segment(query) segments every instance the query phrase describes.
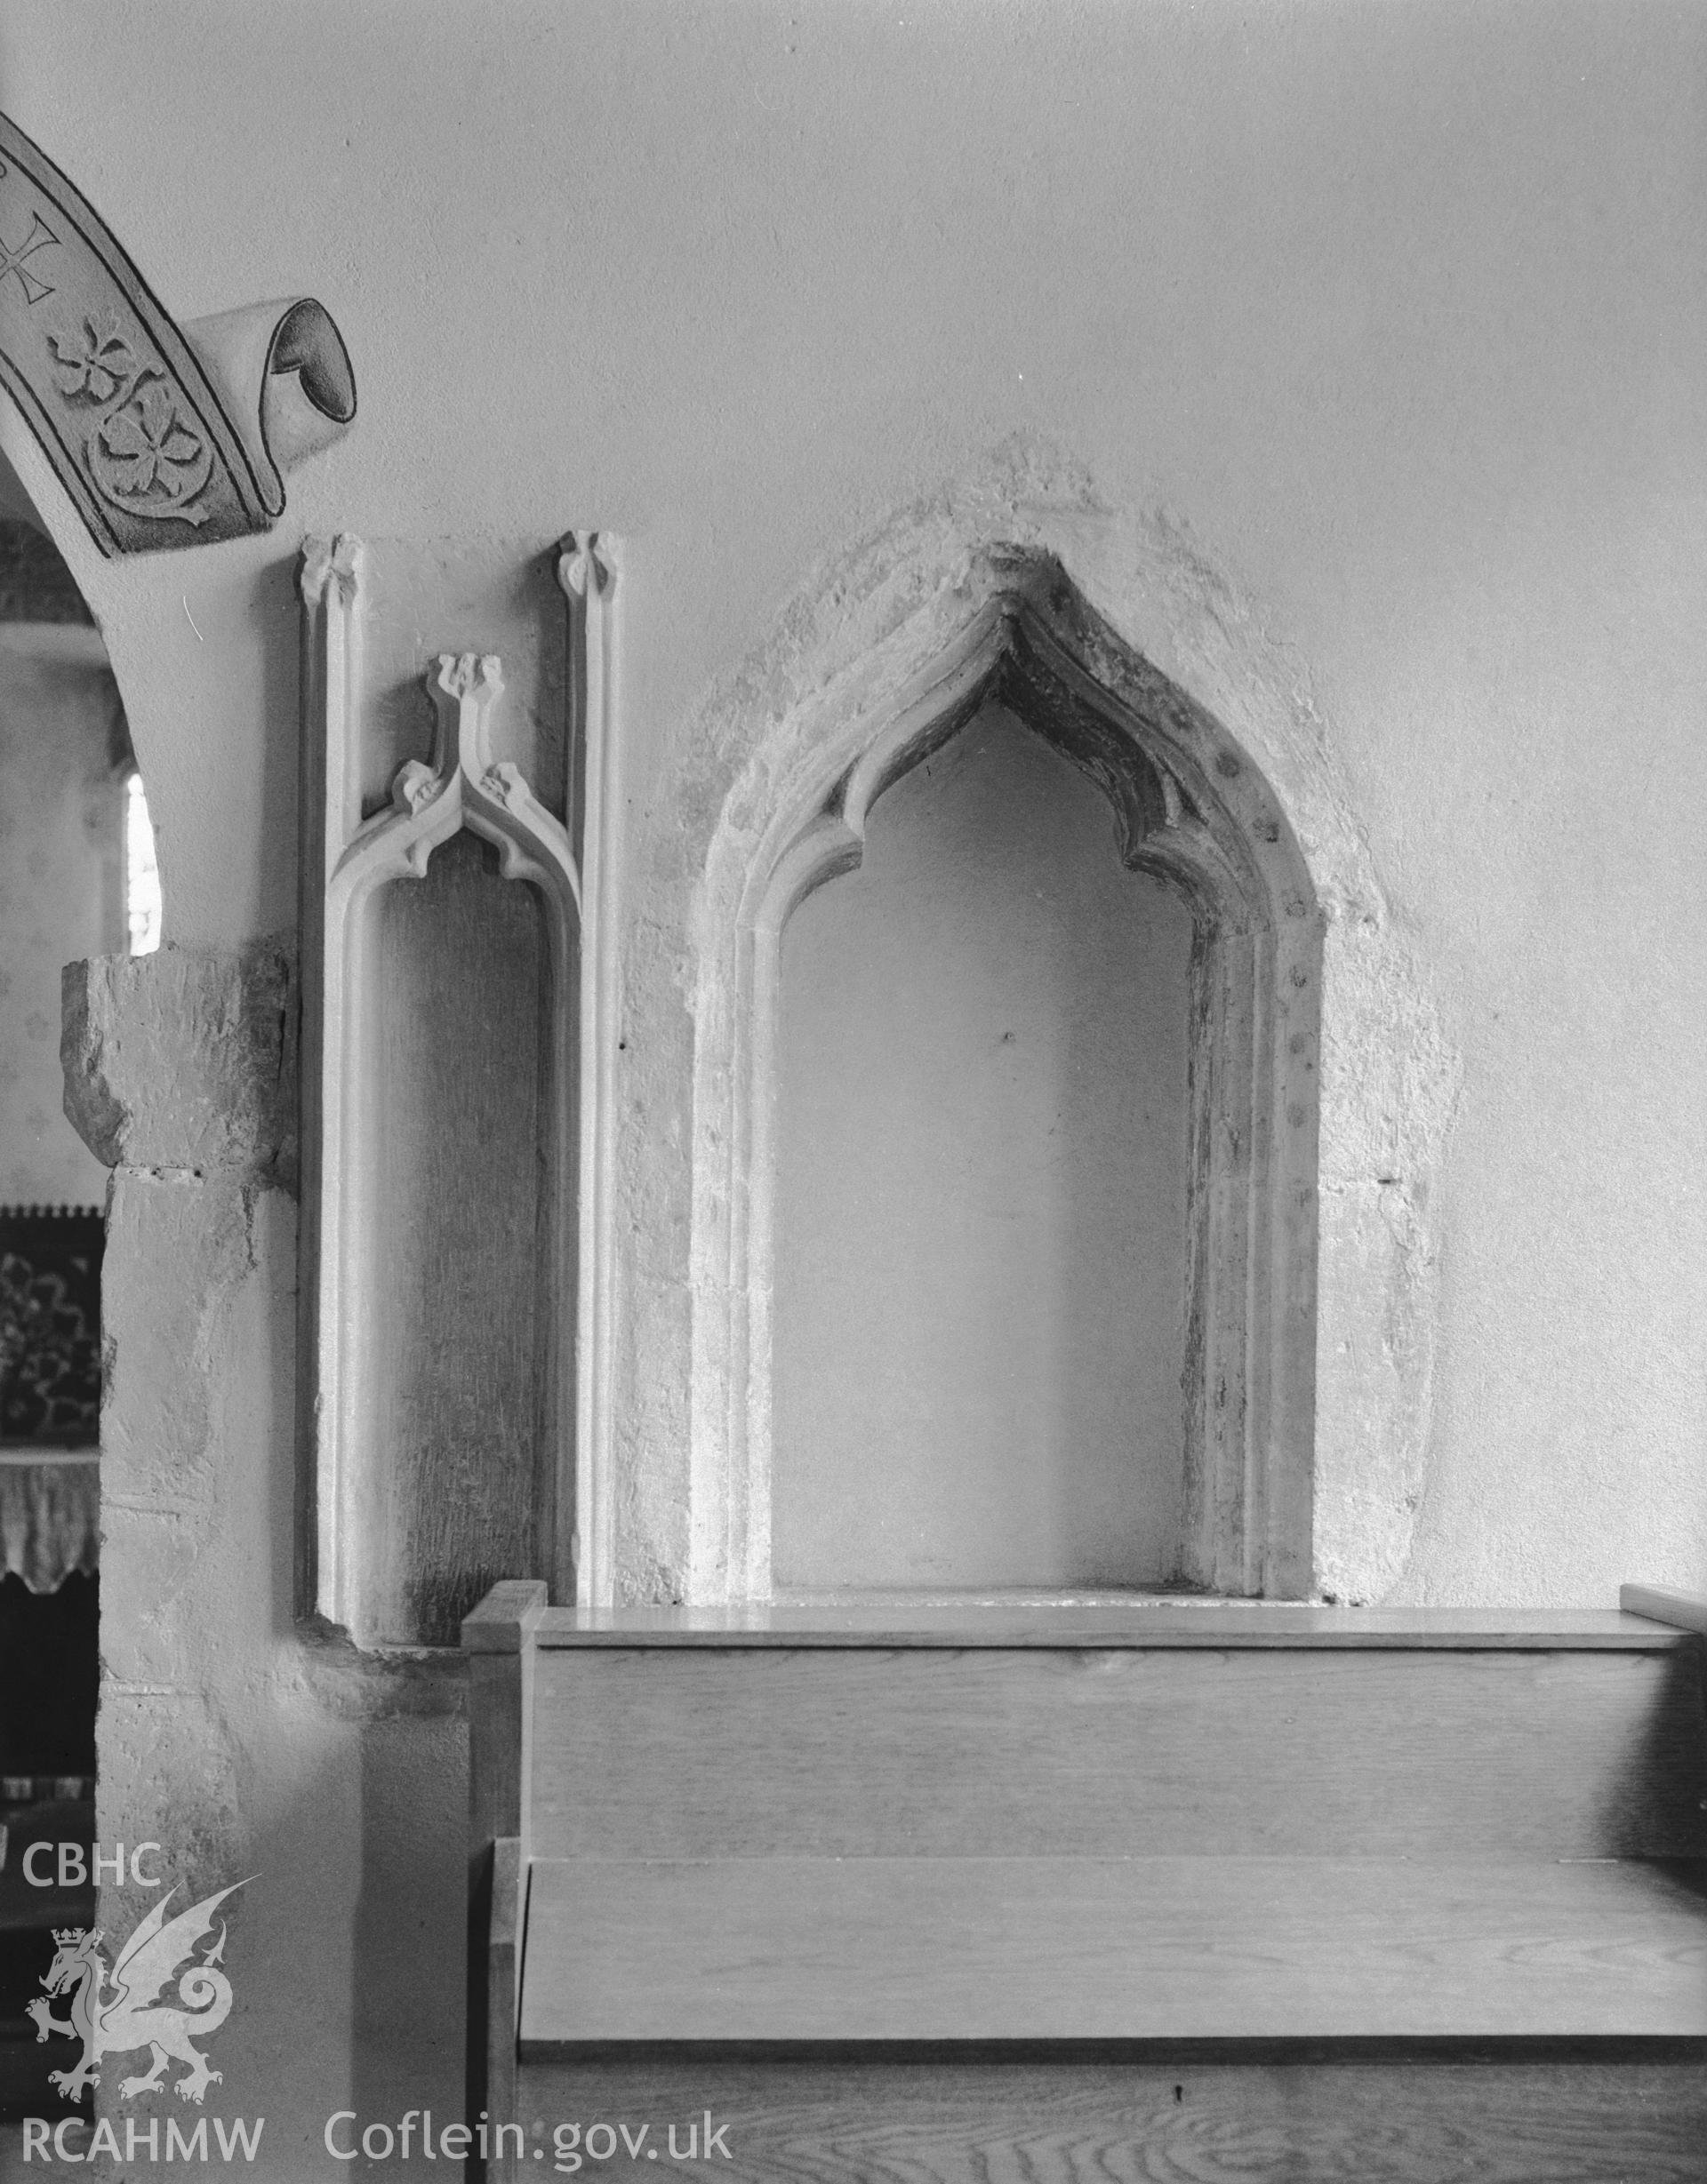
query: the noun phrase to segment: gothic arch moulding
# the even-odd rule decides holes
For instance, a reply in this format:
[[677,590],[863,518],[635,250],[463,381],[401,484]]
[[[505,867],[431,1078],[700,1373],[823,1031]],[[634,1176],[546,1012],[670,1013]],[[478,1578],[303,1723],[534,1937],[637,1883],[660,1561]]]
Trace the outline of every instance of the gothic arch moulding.
[[1122,861],[1177,889],[1193,914],[1182,1577],[1219,1593],[1298,1597],[1311,1587],[1318,1070],[1323,922],[1309,869],[1274,788],[1236,739],[1102,620],[1050,553],[997,548],[978,557],[957,620],[875,702],[856,690],[763,755],[763,813],[732,797],[709,846],[696,972],[693,1172],[692,1506],[694,1596],[769,1596],[773,1125],[782,928],[812,890],[860,862],[869,813],[884,790],[995,700],[1090,777],[1113,807]]

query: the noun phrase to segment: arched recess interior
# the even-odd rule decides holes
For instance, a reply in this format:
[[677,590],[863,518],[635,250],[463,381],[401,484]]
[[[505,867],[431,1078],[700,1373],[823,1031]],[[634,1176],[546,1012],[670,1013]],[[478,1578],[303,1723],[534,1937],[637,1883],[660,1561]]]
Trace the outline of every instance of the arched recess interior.
[[695,1078],[695,1401],[693,1469],[693,1596],[763,1599],[770,1596],[771,1372],[775,1093],[782,928],[805,896],[860,861],[869,812],[887,786],[961,731],[987,703],[998,702],[1089,776],[1114,808],[1122,860],[1179,890],[1192,915],[1182,1577],[1222,1595],[1304,1597],[1310,1591],[1319,1028],[1323,922],[1306,863],[1274,790],[1234,738],[1100,618],[1052,556],[1017,550],[992,560],[993,580],[955,636],[889,704],[833,719],[777,780],[772,812],[743,859],[733,927],[705,938]]

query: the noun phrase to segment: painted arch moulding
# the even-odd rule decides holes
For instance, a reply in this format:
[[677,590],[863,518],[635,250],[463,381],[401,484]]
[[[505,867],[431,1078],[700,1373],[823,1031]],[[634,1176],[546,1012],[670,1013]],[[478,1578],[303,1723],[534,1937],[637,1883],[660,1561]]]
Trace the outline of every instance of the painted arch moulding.
[[222,312],[179,327],[99,214],[39,146],[0,114],[0,378],[101,554],[109,556],[206,544],[268,529],[285,508],[284,473],[336,438],[356,416],[354,371],[341,333],[325,307],[313,297],[285,298]]
[[616,1333],[611,1408],[609,1597],[713,1603],[768,1595],[770,1054],[782,924],[804,893],[857,861],[865,815],[883,788],[994,696],[1098,781],[1115,807],[1126,860],[1180,887],[1194,908],[1193,1221],[1190,1275],[1185,1569],[1224,1592],[1379,1599],[1401,1577],[1423,1478],[1432,1372],[1435,1265],[1431,1196],[1455,1100],[1456,1068],[1417,949],[1390,907],[1300,671],[1174,526],[1119,516],[1046,458],[1022,450],[970,484],[899,517],[813,577],[765,645],[685,723],[637,866],[623,949],[621,1072],[611,1192]]

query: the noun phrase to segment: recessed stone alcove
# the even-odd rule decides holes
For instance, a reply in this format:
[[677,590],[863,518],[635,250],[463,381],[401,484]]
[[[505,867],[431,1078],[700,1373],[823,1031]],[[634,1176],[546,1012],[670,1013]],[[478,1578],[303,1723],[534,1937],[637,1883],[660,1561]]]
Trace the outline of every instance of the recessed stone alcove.
[[[790,951],[864,859],[882,862],[886,806],[995,707],[1070,776],[1122,884],[1142,884],[1188,922],[1186,1282],[1181,1301],[1179,1579],[1213,1593],[1378,1599],[1403,1572],[1425,1473],[1436,1335],[1436,1194],[1459,1068],[1414,936],[1382,890],[1349,784],[1299,661],[1174,526],[1110,510],[1084,480],[1015,455],[894,516],[806,577],[765,639],[710,687],[661,753],[628,866],[612,1132],[610,1245],[599,1284],[613,1329],[600,1551],[582,1564],[582,1599],[717,1604],[836,1590],[895,1572],[795,1556],[786,1505],[793,1276],[788,1271]],[[1094,1567],[1057,1557],[1044,1590],[1081,1590]],[[835,1183],[853,1204],[883,1180],[857,1167]]]
[[559,1084],[553,1039],[553,953],[547,902],[538,889],[505,881],[494,845],[465,828],[436,848],[421,878],[380,889],[363,933],[373,1010],[366,1065],[384,1122],[365,1133],[371,1225],[365,1239],[361,1439],[386,1458],[365,1470],[361,1533],[370,1550],[365,1612],[392,1642],[454,1631],[477,1572],[552,1568],[557,1432],[547,1321],[565,1287],[553,1264],[560,1242],[550,1182]]
[[[765,770],[760,815],[726,808],[709,852],[700,942],[695,1086],[693,1523],[698,1544],[732,1596],[765,1599],[774,1592],[775,1357],[781,1313],[775,1236],[784,931],[812,894],[862,861],[871,811],[887,789],[948,746],[990,705],[998,706],[1094,784],[1113,820],[1120,862],[1168,887],[1190,914],[1186,1121],[1176,1151],[1186,1213],[1176,1313],[1182,1331],[1178,1516],[1171,1550],[1125,1564],[1128,1581],[1156,1574],[1218,1592],[1294,1596],[1310,1585],[1314,1402],[1317,1129],[1322,923],[1312,881],[1285,812],[1247,750],[1099,618],[1054,557],[998,549],[987,560],[983,594],[938,647],[876,704],[833,700]],[[801,1567],[823,1579],[827,1556],[815,1548]],[[1126,1461],[1139,1420],[1126,1420]]]

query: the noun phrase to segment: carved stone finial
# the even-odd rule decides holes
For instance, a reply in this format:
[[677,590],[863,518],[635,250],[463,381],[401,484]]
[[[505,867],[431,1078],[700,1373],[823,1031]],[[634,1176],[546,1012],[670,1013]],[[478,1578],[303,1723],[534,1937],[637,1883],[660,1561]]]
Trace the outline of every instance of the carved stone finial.
[[428,677],[429,690],[455,700],[453,711],[440,701],[440,720],[434,756],[434,770],[445,780],[459,773],[469,785],[479,785],[492,764],[488,746],[488,732],[496,702],[505,688],[499,655],[469,653],[438,656],[436,672]]
[[557,581],[568,597],[585,600],[589,594],[604,595],[614,581],[620,566],[615,539],[613,534],[589,530],[569,532],[560,542],[557,567]]
[[353,605],[361,580],[365,551],[362,541],[351,533],[339,533],[331,541],[313,536],[305,540],[299,571],[299,588],[304,603],[311,608],[319,604],[335,585],[341,605]]
[[479,655],[470,652],[459,655],[440,654],[437,665],[437,682],[439,688],[460,701],[493,698],[504,688],[500,656],[493,654]]

